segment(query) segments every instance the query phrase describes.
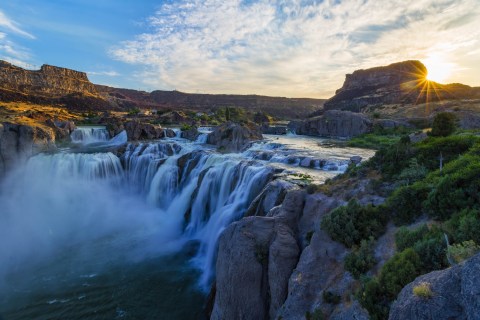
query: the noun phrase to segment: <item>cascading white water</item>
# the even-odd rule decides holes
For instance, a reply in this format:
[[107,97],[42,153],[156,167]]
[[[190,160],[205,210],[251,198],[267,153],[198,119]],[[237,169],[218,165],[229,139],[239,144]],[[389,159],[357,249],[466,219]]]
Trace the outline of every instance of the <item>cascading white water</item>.
[[105,142],[109,140],[110,136],[108,132],[104,126],[86,126],[82,127],[77,127],[70,135],[72,142],[76,143],[87,144],[95,143],[100,142]]
[[[279,168],[300,172],[308,162],[308,170],[328,174],[321,177],[321,181],[338,173],[328,171],[328,164],[336,165],[347,163],[351,154],[357,154],[367,159],[369,154],[349,149],[322,148],[317,142],[297,137],[291,143],[276,139],[264,144],[257,144],[242,154],[219,154],[201,143],[206,134],[193,143],[177,137],[153,143],[124,144],[128,137],[123,132],[112,139],[98,143],[75,146],[61,153],[35,156],[23,167],[9,174],[0,185],[0,308],[3,296],[18,292],[19,279],[25,278],[25,287],[29,288],[31,274],[34,278],[37,271],[36,267],[46,263],[52,270],[36,279],[40,287],[50,284],[48,279],[52,278],[62,285],[75,277],[81,283],[74,289],[83,292],[84,276],[115,273],[116,266],[141,264],[145,261],[187,252],[191,256],[182,258],[200,271],[199,275],[192,270],[187,271],[200,285],[203,290],[208,290],[215,273],[215,259],[219,235],[229,224],[243,216],[251,203]],[[101,287],[92,292],[102,291],[102,297],[109,300],[118,287],[106,292]],[[97,300],[93,295],[88,304],[92,311],[97,309]],[[45,301],[35,301],[31,308],[42,310]],[[135,280],[143,278],[143,269],[139,268]],[[68,299],[47,300],[54,305]],[[68,302],[80,309],[84,306],[76,304],[75,299]],[[271,162],[282,162],[273,169]],[[191,292],[181,297],[188,300]],[[22,315],[30,313],[27,307]]]

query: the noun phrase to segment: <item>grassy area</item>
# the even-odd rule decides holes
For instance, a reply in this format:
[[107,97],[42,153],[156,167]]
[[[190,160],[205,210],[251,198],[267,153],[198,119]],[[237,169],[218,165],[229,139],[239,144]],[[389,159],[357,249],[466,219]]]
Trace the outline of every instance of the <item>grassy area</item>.
[[384,135],[375,133],[369,133],[353,138],[347,142],[347,146],[352,147],[364,148],[373,149],[379,149],[383,147],[387,147],[393,145],[399,141],[401,137],[400,135],[392,134],[388,135]]
[[44,105],[39,105],[23,102],[0,102],[0,122],[9,122],[17,124],[41,127],[45,129],[49,127],[45,125],[45,121],[49,119],[62,121],[71,120],[80,120],[82,117],[71,113],[67,110],[63,108]]

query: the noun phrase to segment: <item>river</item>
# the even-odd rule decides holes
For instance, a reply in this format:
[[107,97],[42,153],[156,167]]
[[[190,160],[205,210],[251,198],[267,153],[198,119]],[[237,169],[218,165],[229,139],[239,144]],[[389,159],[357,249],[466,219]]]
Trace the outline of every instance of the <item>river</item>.
[[292,180],[306,180],[320,183],[344,171],[347,167],[351,156],[371,157],[374,153],[370,150],[340,147],[335,141],[301,136],[265,136],[265,141],[253,144],[246,152],[235,154],[220,154],[205,143],[209,128],[205,128],[195,143],[178,137],[141,143],[127,143],[125,132],[111,139],[103,127],[84,127],[72,132],[72,144],[53,154],[40,154],[31,158],[25,165],[9,173],[0,186],[0,318],[9,319],[202,319],[207,294],[215,275],[215,261],[218,236],[229,224],[243,216],[253,200],[271,180],[279,176]]

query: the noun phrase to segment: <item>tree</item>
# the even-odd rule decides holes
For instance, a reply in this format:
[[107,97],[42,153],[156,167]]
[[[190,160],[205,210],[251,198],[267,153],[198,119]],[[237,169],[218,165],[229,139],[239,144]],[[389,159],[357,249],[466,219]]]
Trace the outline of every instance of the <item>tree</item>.
[[457,119],[453,113],[447,112],[443,112],[436,114],[436,115],[433,122],[431,134],[433,136],[448,136],[454,132],[456,128],[456,121]]

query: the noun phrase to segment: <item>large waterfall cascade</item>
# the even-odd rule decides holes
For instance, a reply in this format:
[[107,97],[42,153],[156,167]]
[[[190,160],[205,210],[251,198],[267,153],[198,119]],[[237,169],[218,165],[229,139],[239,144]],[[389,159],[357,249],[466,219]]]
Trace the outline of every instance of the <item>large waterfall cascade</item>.
[[[0,215],[0,289],[0,306],[11,305],[14,296],[17,302],[30,283],[36,283],[43,289],[49,282],[45,280],[63,276],[57,283],[73,278],[84,281],[83,277],[93,275],[91,281],[119,265],[143,265],[161,257],[170,257],[189,247],[189,255],[181,264],[198,271],[195,287],[207,292],[215,274],[215,262],[218,237],[229,224],[242,217],[250,204],[272,178],[273,171],[304,172],[321,182],[345,169],[351,155],[360,155],[365,158],[372,156],[370,151],[341,148],[323,148],[318,143],[319,139],[269,136],[265,142],[257,143],[242,154],[219,154],[205,144],[208,128],[194,143],[177,137],[158,141],[125,144],[126,136],[125,132],[111,139],[104,128],[78,128],[72,135],[73,143],[96,144],[92,152],[75,153],[74,149],[52,154],[42,154],[32,157],[24,167],[10,173],[0,185],[0,200],[2,211]],[[114,154],[111,146],[125,145],[120,153]],[[91,295],[82,293],[78,297],[86,299]],[[164,258],[160,268],[168,264],[168,259]],[[99,144],[105,146],[105,151],[99,151]],[[77,300],[68,298],[70,304]],[[33,276],[29,281],[25,274]],[[62,301],[54,298],[47,301]],[[26,279],[23,285],[19,279]]]

